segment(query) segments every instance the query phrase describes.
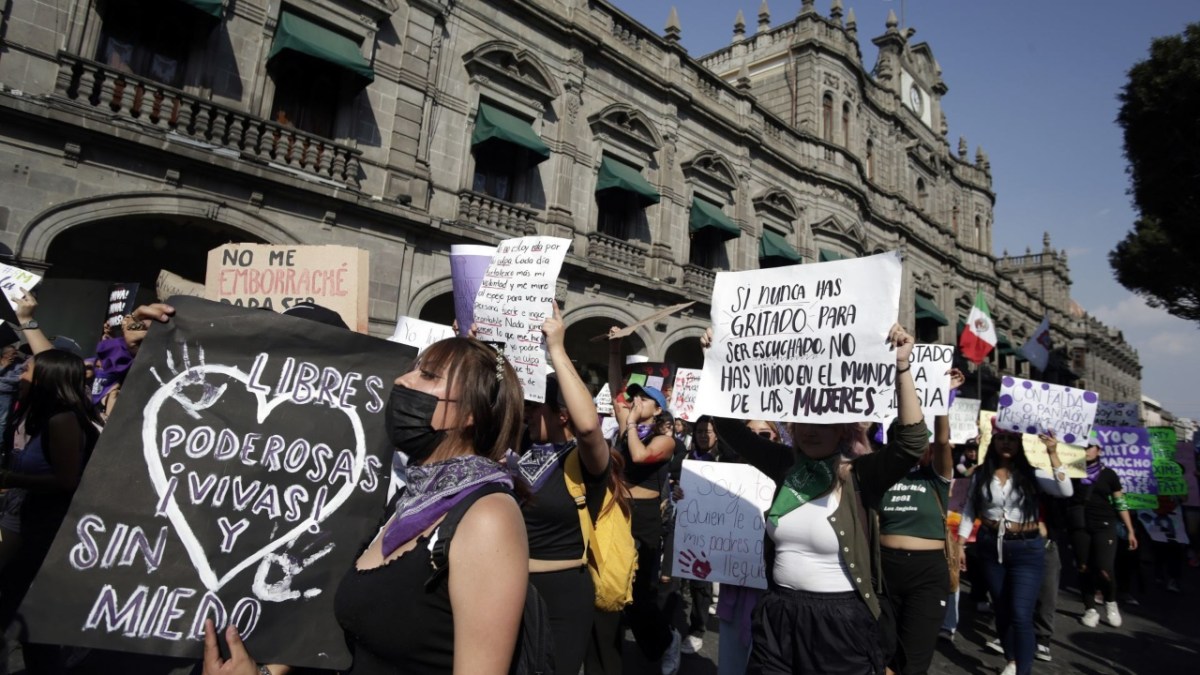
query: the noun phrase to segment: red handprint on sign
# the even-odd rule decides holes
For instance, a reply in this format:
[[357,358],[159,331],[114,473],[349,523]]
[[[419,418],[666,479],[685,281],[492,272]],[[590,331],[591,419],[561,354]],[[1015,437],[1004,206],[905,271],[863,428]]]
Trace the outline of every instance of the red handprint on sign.
[[684,550],[679,557],[679,562],[684,571],[701,580],[706,579],[712,571],[711,563],[708,561],[705,553],[701,551],[698,555],[689,550]]

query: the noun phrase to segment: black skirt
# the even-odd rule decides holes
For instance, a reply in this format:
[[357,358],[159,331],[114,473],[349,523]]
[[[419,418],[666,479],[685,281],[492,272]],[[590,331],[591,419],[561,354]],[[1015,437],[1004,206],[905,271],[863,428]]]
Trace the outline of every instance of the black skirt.
[[819,674],[826,675],[876,675],[883,672],[884,658],[881,650],[878,623],[866,605],[853,591],[836,593],[819,593],[773,588],[763,598],[754,611],[752,627],[753,644],[747,673],[751,675]]

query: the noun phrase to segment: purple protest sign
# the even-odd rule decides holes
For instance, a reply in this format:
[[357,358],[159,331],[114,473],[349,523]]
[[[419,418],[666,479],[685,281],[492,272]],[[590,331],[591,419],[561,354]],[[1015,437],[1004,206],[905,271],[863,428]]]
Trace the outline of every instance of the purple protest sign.
[[1079,444],[1088,438],[1093,424],[1099,399],[1095,392],[1059,385],[1006,376],[1001,381],[997,426],[1003,430],[1032,434],[1053,433],[1058,440],[1070,444]]
[[474,321],[474,305],[480,284],[485,275],[496,249],[495,247],[475,245],[452,245],[450,254],[451,272],[456,317],[460,335],[466,336]]
[[1200,507],[1200,490],[1197,490],[1196,462],[1196,447],[1189,441],[1178,441],[1176,459],[1183,467],[1183,477],[1188,490],[1184,505]]
[[1123,490],[1126,495],[1152,496],[1157,494],[1158,488],[1153,466],[1154,462],[1154,455],[1149,433],[1145,428],[1129,427],[1110,427],[1096,426],[1094,431],[1102,449],[1102,463],[1116,473],[1120,478]]

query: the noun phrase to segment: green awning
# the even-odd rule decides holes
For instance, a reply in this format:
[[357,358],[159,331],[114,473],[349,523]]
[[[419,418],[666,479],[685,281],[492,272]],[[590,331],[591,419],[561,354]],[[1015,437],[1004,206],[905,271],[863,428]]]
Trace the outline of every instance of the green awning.
[[846,256],[838,252],[823,248],[819,250],[819,262],[828,262],[846,259]]
[[738,237],[742,234],[740,227],[729,218],[716,204],[694,196],[689,216],[689,231],[694,234],[710,228],[721,240],[730,240]]
[[268,61],[287,50],[307,55],[343,69],[369,82],[374,80],[375,74],[367,60],[362,56],[358,45],[350,38],[286,11],[282,11],[273,42],[268,57]]
[[471,139],[472,147],[490,141],[498,141],[524,148],[536,156],[534,162],[538,163],[550,157],[550,150],[533,129],[529,122],[484,102],[480,102],[474,130]]
[[759,248],[759,259],[777,259],[792,264],[798,264],[803,262],[802,256],[794,250],[784,237],[770,230],[764,229]]
[[915,319],[920,320],[925,319],[934,321],[940,326],[945,326],[949,325],[949,321],[939,309],[932,299],[920,293],[915,293]]
[[200,11],[217,18],[221,17],[223,13],[223,0],[180,0],[180,1],[193,7]]
[[621,161],[604,155],[597,178],[596,193],[611,189],[621,190],[632,193],[637,196],[639,201],[643,207],[659,203],[660,195],[646,179],[641,175],[640,170]]
[[1011,355],[1017,353],[1007,335],[997,331],[997,343],[996,348],[1001,355]]

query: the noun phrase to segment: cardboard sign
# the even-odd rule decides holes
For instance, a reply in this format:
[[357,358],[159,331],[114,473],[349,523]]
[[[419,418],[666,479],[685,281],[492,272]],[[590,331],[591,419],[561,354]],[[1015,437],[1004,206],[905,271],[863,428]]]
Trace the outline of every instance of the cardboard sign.
[[427,347],[443,339],[454,337],[454,332],[452,327],[401,315],[398,321],[395,331],[388,340],[416,348],[421,352]]
[[702,372],[700,369],[678,368],[676,373],[671,395],[670,408],[674,417],[690,422],[697,418],[694,412],[696,396]]
[[1136,516],[1142,523],[1150,537],[1153,541],[1163,543],[1190,544],[1182,514],[1178,508],[1169,513],[1164,514],[1149,510],[1136,511]]
[[556,301],[557,279],[572,240],[552,237],[522,237],[501,242],[480,284],[474,307],[474,318],[478,338],[484,341],[504,344],[505,353],[521,380],[525,399],[537,403],[544,402],[548,359],[541,327],[547,318],[553,316],[553,305]]
[[1157,502],[1158,487],[1154,469],[1154,458],[1149,434],[1146,429],[1135,427],[1113,427],[1095,426],[1094,430],[1096,440],[1100,443],[1102,451],[1101,461],[1107,467],[1113,470],[1121,480],[1122,489],[1128,500],[1132,499],[1131,508],[1152,508]]
[[887,420],[894,416],[896,364],[886,338],[898,315],[901,272],[899,253],[893,252],[869,257],[773,269],[717,273],[712,296],[713,345],[707,350],[695,412],[733,418],[828,423]]
[[964,444],[979,436],[979,413],[981,409],[981,400],[957,397],[949,409],[950,439],[952,444]]
[[1140,405],[1135,402],[1113,402],[1100,400],[1097,409],[1094,425],[1108,427],[1140,427]]
[[614,414],[613,403],[613,399],[610,390],[609,384],[605,383],[594,399],[598,414],[606,415],[610,415]]
[[335,589],[382,517],[393,454],[382,417],[393,379],[410,368],[416,352],[412,348],[296,318],[180,297],[170,324],[154,323],[123,385],[121,400],[99,441],[56,540],[21,610],[32,641],[200,659],[204,619],[213,618],[219,630],[231,621],[237,624],[250,651],[259,661],[340,670],[352,662],[333,612]]
[[604,340],[623,338],[633,334],[639,327],[656,322],[683,310],[695,304],[694,300],[665,308],[656,312],[651,315],[625,327],[621,328],[613,334],[606,333],[593,337],[589,341],[593,342]]
[[[659,389],[664,394],[669,406],[673,396],[673,388],[676,378],[676,369],[673,364],[662,362],[651,362],[641,357],[636,357],[636,360],[628,360],[622,368],[623,387],[615,399],[622,404],[626,402],[625,388],[632,384]],[[633,355],[628,359],[635,359]]]
[[684,498],[676,504],[674,539],[675,558],[671,563],[673,577],[764,589],[767,585],[763,555],[764,529],[764,513],[770,506],[775,489],[775,483],[751,465],[684,460],[680,483]]
[[[1086,476],[1086,448],[1066,443],[1060,440],[1057,445],[1057,453],[1070,478],[1082,478]],[[1022,434],[1022,443],[1026,456],[1034,467],[1052,471],[1052,466],[1044,446],[1036,434]],[[978,463],[983,464],[992,436],[992,420],[997,416],[996,412],[984,410],[980,412],[979,423],[979,442]]]
[[455,306],[455,316],[461,335],[467,336],[474,321],[474,307],[479,288],[496,249],[496,247],[475,245],[451,245],[450,258],[453,295]]
[[205,285],[197,283],[164,269],[160,271],[156,281],[156,296],[158,300],[164,302],[174,296],[187,296],[203,298],[206,292]]
[[280,313],[301,302],[311,302],[337,312],[351,330],[365,334],[368,329],[369,269],[369,255],[367,251],[347,246],[305,246],[242,244],[226,244],[209,252],[205,295],[207,299],[238,306],[270,309]]
[[40,276],[26,270],[0,263],[0,289],[11,308],[15,312],[17,308],[16,301],[26,292],[33,290],[43,280]]
[[140,284],[136,283],[114,283],[109,287],[106,322],[107,326],[116,326],[120,325],[124,316],[131,313],[136,306],[136,297]]
[[1006,376],[1002,380],[997,423],[1002,429],[1030,434],[1052,433],[1059,441],[1074,444],[1086,442],[1091,430],[1099,399],[1095,392],[1059,385]]

